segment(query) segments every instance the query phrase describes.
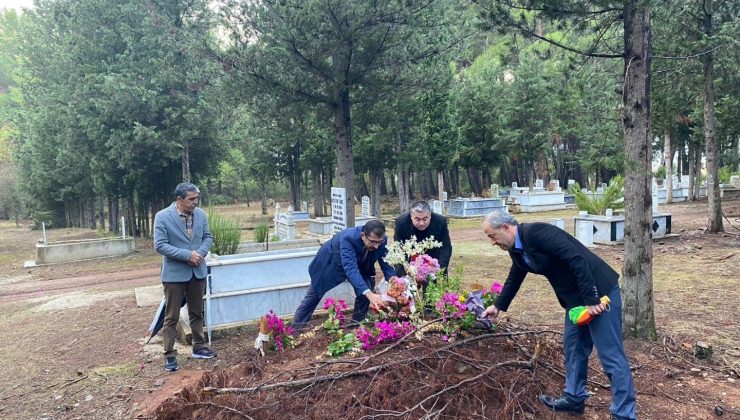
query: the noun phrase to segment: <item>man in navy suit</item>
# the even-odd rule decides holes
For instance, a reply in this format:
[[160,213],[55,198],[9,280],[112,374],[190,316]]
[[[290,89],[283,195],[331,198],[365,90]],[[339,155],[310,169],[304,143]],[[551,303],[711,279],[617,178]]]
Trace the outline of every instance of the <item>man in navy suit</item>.
[[387,253],[384,223],[378,220],[369,220],[364,226],[344,229],[322,245],[314,259],[309,266],[310,286],[302,302],[294,314],[293,327],[302,328],[307,324],[321,299],[327,292],[348,279],[354,289],[356,297],[352,319],[358,322],[364,319],[371,304],[381,308],[384,304],[380,295],[373,292],[375,285],[375,262],[379,263],[386,280],[395,275],[394,268],[383,260]]
[[154,245],[156,252],[163,255],[163,263],[161,275],[166,303],[165,317],[163,327],[163,340],[165,363],[165,370],[174,371],[178,369],[176,356],[178,352],[173,348],[182,300],[187,300],[190,325],[192,332],[193,358],[208,359],[215,357],[215,353],[208,348],[203,329],[203,298],[206,286],[207,268],[204,260],[214,240],[209,230],[206,213],[198,207],[200,196],[198,188],[191,183],[180,183],[175,189],[176,201],[156,214],[154,225]]
[[[482,315],[496,317],[500,311],[506,311],[528,272],[544,275],[551,284],[562,307],[566,309],[563,338],[566,370],[566,382],[563,394],[558,397],[540,395],[540,401],[553,411],[580,414],[584,413],[585,401],[589,395],[586,389],[589,356],[595,344],[603,368],[611,382],[612,398],[611,411],[613,419],[636,419],[636,401],[631,372],[623,349],[621,315],[622,302],[618,280],[619,275],[605,262],[590,251],[574,237],[556,226],[543,223],[518,223],[511,215],[496,210],[485,217],[483,229],[493,245],[509,252],[512,264],[501,293],[493,304],[486,309]],[[577,327],[569,320],[568,310],[577,306],[586,306],[590,314],[596,315],[589,325]],[[608,295],[611,301],[608,309],[599,301],[602,295]]]

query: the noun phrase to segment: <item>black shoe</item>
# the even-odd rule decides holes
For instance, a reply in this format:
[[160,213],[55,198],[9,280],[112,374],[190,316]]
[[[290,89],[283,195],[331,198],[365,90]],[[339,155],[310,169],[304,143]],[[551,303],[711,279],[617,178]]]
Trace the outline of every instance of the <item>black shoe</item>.
[[176,357],[166,357],[165,359],[165,363],[164,367],[166,371],[170,372],[178,370],[178,365]]
[[216,353],[211,350],[207,348],[200,348],[202,349],[194,350],[192,353],[191,357],[195,359],[211,359],[216,357]]
[[566,395],[562,395],[556,398],[544,395],[540,395],[539,400],[551,410],[558,412],[562,412],[574,414],[583,414],[585,409],[585,402],[577,402]]

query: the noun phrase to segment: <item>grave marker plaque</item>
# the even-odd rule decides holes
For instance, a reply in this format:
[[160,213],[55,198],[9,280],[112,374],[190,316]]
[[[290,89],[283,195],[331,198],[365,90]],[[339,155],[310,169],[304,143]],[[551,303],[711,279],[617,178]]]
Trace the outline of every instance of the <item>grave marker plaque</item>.
[[331,190],[332,214],[333,234],[337,233],[346,228],[347,226],[346,201],[346,188],[332,187]]
[[363,196],[361,200],[361,216],[364,217],[370,217],[370,200],[368,196]]

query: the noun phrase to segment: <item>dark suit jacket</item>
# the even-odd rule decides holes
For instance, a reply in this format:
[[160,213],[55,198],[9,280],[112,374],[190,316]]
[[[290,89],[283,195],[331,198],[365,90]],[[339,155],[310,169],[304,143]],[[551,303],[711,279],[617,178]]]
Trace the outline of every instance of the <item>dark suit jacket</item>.
[[513,249],[509,249],[512,265],[501,294],[495,302],[495,307],[506,312],[511,301],[518,291],[527,273],[531,272],[545,276],[553,288],[561,305],[567,309],[584,305],[596,305],[600,303],[600,297],[607,294],[618,285],[619,275],[605,262],[590,251],[574,237],[556,226],[544,223],[524,223],[517,226],[523,248],[531,262],[531,267],[525,263],[521,252]]
[[322,245],[317,254],[309,266],[309,274],[311,278],[311,285],[315,292],[321,296],[344,281],[349,280],[353,287],[357,296],[361,296],[363,292],[369,289],[366,279],[375,277],[375,263],[379,262],[386,280],[395,274],[393,268],[382,259],[387,253],[387,240],[385,236],[378,250],[367,252],[361,237],[362,227],[355,227],[345,229],[335,235],[327,242]]
[[[398,217],[395,221],[394,241],[404,241],[408,240],[414,235],[419,242],[433,235],[435,240],[442,242],[442,247],[429,250],[425,253],[438,260],[441,268],[447,269],[451,258],[452,248],[446,217],[435,213],[431,213],[431,220],[429,225],[426,230],[420,231],[414,227],[409,211]],[[406,274],[405,273],[402,266],[395,268],[399,276]]]

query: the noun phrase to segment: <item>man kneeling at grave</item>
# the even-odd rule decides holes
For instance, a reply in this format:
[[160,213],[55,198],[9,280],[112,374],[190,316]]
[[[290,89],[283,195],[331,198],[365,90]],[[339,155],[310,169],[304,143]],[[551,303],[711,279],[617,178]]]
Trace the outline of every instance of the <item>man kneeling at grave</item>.
[[387,281],[395,275],[394,268],[382,259],[387,255],[385,225],[380,220],[369,220],[364,226],[344,229],[322,245],[309,267],[311,282],[309,289],[294,315],[293,326],[298,329],[305,327],[323,296],[329,291],[346,280],[350,282],[354,289],[356,296],[352,320],[358,322],[364,319],[370,306],[378,308],[385,306],[379,294],[373,292],[375,285],[375,262],[379,263]]

